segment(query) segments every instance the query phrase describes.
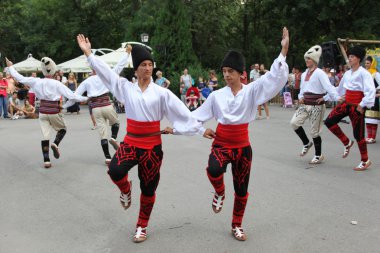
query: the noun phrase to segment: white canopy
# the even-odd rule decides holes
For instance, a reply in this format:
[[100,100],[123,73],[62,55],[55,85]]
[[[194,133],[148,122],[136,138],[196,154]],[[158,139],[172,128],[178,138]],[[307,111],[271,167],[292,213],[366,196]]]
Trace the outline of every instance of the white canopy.
[[[58,69],[59,69],[65,72],[81,73],[92,72],[92,71],[87,61],[87,57],[85,55],[81,55],[81,56],[75,58],[71,60],[61,63],[57,65]],[[108,49],[103,48],[99,49],[92,49],[93,54],[98,54],[102,55],[106,54],[106,52],[113,51],[112,49]]]
[[26,60],[20,62],[13,65],[15,69],[19,72],[34,72],[41,71],[41,61],[38,60],[33,57],[32,58],[32,54],[28,54],[28,56]]

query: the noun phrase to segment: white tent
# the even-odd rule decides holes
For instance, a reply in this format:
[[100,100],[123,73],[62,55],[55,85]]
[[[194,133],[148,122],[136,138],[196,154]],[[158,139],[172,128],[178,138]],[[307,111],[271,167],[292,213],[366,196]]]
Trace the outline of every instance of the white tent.
[[[87,57],[85,55],[81,55],[81,56],[75,58],[71,60],[61,63],[57,65],[59,69],[65,72],[82,73],[90,72],[92,71],[87,61]],[[99,49],[92,49],[93,54],[98,54],[103,55],[107,53],[105,52],[111,52],[114,50],[110,49],[106,49],[103,48]]]
[[41,61],[38,60],[32,57],[32,54],[29,54],[26,60],[20,62],[13,65],[15,69],[19,72],[34,72],[41,71]]

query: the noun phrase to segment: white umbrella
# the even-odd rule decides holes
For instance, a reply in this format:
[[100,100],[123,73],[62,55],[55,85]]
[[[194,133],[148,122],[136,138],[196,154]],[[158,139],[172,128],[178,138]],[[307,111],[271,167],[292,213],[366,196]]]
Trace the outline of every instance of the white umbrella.
[[32,54],[28,54],[28,56],[26,60],[20,62],[13,65],[16,70],[20,72],[32,72],[41,71],[41,61],[38,60],[33,57],[32,58]]

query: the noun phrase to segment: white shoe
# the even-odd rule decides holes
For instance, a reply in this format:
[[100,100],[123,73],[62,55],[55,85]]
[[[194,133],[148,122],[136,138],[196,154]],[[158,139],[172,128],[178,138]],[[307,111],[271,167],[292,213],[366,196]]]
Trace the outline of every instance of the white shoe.
[[95,126],[92,127],[91,130],[96,130],[97,128],[96,124]]
[[106,158],[105,160],[105,164],[108,166],[110,164],[111,160],[112,159]]
[[52,166],[51,163],[52,162],[44,162],[44,168],[48,169],[49,168]]
[[304,145],[301,151],[300,156],[304,156],[308,153],[309,149],[313,146],[313,142],[310,142],[306,145]]
[[116,151],[119,147],[119,143],[113,138],[112,137],[109,141],[109,142],[113,147]]
[[313,159],[308,163],[311,164],[320,164],[324,159],[323,155],[319,155],[321,156],[314,156]]
[[136,227],[135,236],[134,234],[133,240],[135,243],[139,243],[145,241],[147,238],[147,227],[143,228],[139,226],[140,227]]
[[121,192],[120,197],[120,202],[122,206],[125,209],[123,210],[127,210],[131,205],[131,195],[132,185],[132,181],[129,181],[130,187],[130,188],[129,192],[125,193]]
[[232,229],[232,233],[235,239],[239,240],[240,241],[245,241],[247,239],[246,234],[245,234],[243,229],[241,228],[243,227],[235,227],[233,228]]
[[212,208],[215,213],[219,213],[222,209],[224,198],[225,200],[225,195],[219,195],[216,193],[215,192],[212,204]]

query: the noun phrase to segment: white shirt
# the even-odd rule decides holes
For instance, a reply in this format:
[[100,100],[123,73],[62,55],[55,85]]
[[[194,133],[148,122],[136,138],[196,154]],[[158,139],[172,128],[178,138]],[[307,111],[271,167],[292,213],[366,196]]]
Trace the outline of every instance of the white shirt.
[[323,94],[328,93],[323,97],[325,101],[330,100],[336,101],[340,99],[335,87],[331,85],[331,84],[327,75],[324,71],[318,68],[316,68],[308,81],[305,81],[306,76],[309,70],[308,68],[301,76],[300,91],[300,92],[298,96],[299,99],[301,99],[305,96],[303,94],[306,92],[310,92],[316,94]]
[[347,89],[353,91],[361,91],[365,94],[362,100],[359,104],[362,108],[363,107],[371,108],[374,104],[375,98],[376,89],[375,91],[374,79],[371,75],[367,70],[360,66],[354,73],[351,69],[344,74],[340,83],[338,87],[337,86],[337,91],[339,95],[344,96]]
[[288,66],[285,61],[286,59],[281,53],[278,58],[273,61],[270,71],[257,80],[246,85],[242,85],[242,89],[234,96],[230,87],[227,86],[211,93],[207,99],[199,108],[192,112],[192,116],[199,121],[203,123],[214,117],[219,123],[234,125],[248,123],[254,120],[256,113],[257,106],[266,102],[277,94],[287,82],[289,73]]
[[[37,98],[44,100],[55,101],[59,101],[62,95],[67,98],[76,102],[82,102],[87,101],[88,98],[74,94],[71,90],[60,82],[56,80],[48,78],[43,78],[43,79],[36,77],[25,77],[18,73],[12,65],[9,69],[10,73],[17,81],[29,86],[32,88]],[[65,108],[67,107],[62,107]]]
[[260,74],[258,70],[254,69],[250,71],[250,80],[256,81],[257,80],[260,78]]
[[162,120],[164,116],[172,123],[176,134],[193,135],[200,132],[202,127],[201,124],[191,117],[190,111],[188,109],[171,91],[155,84],[152,80],[144,92],[143,93],[137,83],[133,83],[124,78],[121,77],[109,68],[109,66],[100,59],[99,59],[92,54],[87,58],[91,68],[94,69],[101,80],[118,100],[125,105],[125,113],[127,118],[130,119],[143,122],[160,121]]

